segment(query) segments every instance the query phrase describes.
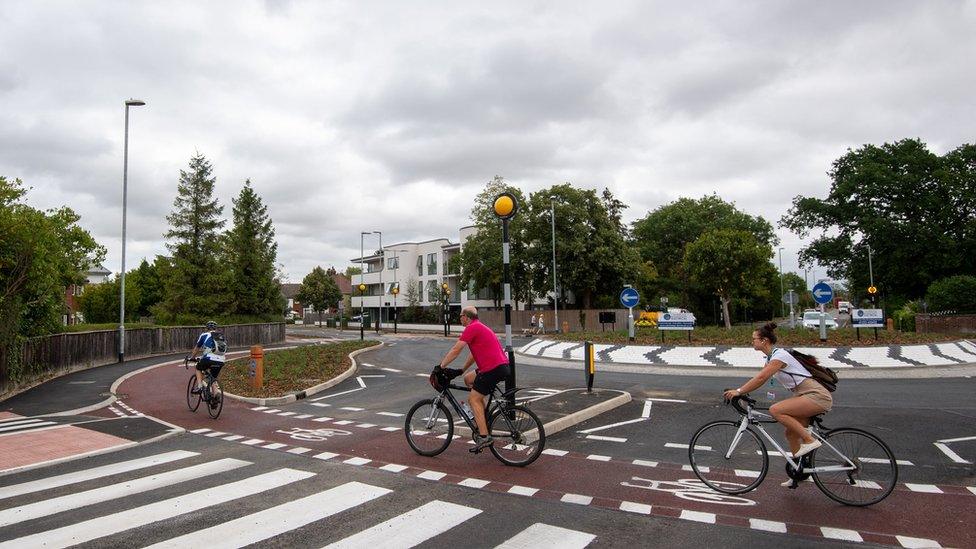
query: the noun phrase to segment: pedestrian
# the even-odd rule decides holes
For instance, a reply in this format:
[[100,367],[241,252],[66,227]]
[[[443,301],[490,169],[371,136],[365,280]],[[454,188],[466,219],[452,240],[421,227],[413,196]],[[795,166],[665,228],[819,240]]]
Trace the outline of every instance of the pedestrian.
[[530,332],[534,334],[536,330],[536,324],[537,320],[536,319],[536,315],[533,313],[530,320]]
[[538,318],[538,329],[537,333],[541,334],[545,334],[544,323],[544,315],[540,314]]

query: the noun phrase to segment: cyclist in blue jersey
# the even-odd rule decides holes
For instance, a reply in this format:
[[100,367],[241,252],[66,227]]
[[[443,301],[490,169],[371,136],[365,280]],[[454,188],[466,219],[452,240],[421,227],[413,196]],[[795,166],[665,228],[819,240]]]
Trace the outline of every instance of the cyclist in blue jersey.
[[204,379],[203,372],[209,368],[215,379],[218,375],[225,362],[226,342],[222,334],[217,331],[217,323],[209,320],[206,324],[206,331],[200,334],[190,355],[191,360],[201,355],[201,359],[196,364],[197,387],[190,391],[194,394],[199,394],[203,389]]

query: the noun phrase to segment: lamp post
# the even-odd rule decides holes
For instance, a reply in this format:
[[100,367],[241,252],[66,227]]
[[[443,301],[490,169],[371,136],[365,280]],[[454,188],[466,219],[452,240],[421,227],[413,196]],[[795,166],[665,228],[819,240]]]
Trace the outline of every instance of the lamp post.
[[119,363],[124,363],[125,345],[125,277],[126,223],[127,186],[128,130],[129,108],[136,106],[145,106],[145,101],[130,99],[124,102],[125,107],[124,126],[124,151],[123,176],[122,221],[121,273],[120,278],[120,312],[119,335]]
[[552,240],[553,287],[554,295],[554,325],[557,334],[559,332],[558,309],[558,300],[559,296],[557,286],[557,272],[556,259],[555,236],[555,210],[554,206],[556,197],[550,196],[551,210]]
[[869,244],[867,245],[869,264],[869,272],[870,286],[869,291],[871,294],[872,305],[875,301],[875,295],[872,291],[871,293],[870,290],[875,288],[873,277],[872,250]]
[[365,273],[364,264],[364,254],[363,237],[366,235],[372,233],[365,231],[361,231],[361,253],[360,262],[361,278],[359,287],[360,291],[360,339],[364,340],[364,300],[365,296],[364,271]]
[[382,246],[382,231],[373,231],[373,234],[379,235],[379,245],[381,260],[381,265],[379,279],[380,277],[380,289],[381,289],[379,305],[379,316],[376,328],[376,332],[379,333],[381,325],[383,321],[383,302],[385,294],[385,291],[383,283],[383,272],[385,269],[385,252]]
[[394,252],[393,285],[391,292],[393,296],[393,310],[394,334],[397,334],[398,313],[398,309],[396,301],[399,292],[399,288],[397,276],[397,272],[399,259],[398,253],[403,252],[408,252],[406,250],[395,249],[397,250],[390,250]]
[[444,328],[444,333],[445,337],[449,336],[449,299],[451,291],[447,282],[441,284],[442,294],[442,304],[443,302],[442,312]]
[[364,338],[364,320],[362,302],[364,298],[365,291],[367,287],[362,281],[358,286],[360,292],[361,302],[360,327],[360,339],[363,340]]
[[[516,373],[514,355],[512,343],[511,316],[510,256],[509,231],[509,221],[517,212],[517,202],[511,193],[506,192],[497,196],[492,204],[495,215],[502,221],[503,283],[505,320],[505,346],[509,358],[510,374],[505,383],[506,392],[516,387]],[[514,404],[514,394],[511,394],[508,399],[510,404]]]
[[[783,274],[782,263],[782,252],[785,248],[781,247],[778,249],[779,261],[779,274],[781,285],[781,296],[783,295],[785,294]],[[783,301],[782,296],[781,298],[781,316],[785,316],[785,304]]]

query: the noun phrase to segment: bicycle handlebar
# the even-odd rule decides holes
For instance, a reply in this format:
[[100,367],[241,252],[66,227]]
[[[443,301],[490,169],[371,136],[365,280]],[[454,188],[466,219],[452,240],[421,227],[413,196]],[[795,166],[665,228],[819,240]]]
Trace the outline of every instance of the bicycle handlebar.
[[726,401],[726,404],[732,405],[740,414],[745,415],[748,413],[747,409],[742,406],[742,401],[745,401],[749,406],[754,407],[757,403],[757,401],[753,399],[747,393],[732,398],[731,400]]

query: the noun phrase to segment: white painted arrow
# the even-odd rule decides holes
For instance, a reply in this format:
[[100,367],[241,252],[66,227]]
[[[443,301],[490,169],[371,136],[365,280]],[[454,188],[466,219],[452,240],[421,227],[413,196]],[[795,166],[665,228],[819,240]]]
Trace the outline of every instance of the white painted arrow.
[[387,377],[384,375],[380,375],[361,375],[356,377],[356,381],[359,383],[360,387],[353,389],[327,395],[313,399],[309,399],[312,401],[317,401],[329,398],[363,390],[366,388],[366,384],[363,378],[378,378]]

